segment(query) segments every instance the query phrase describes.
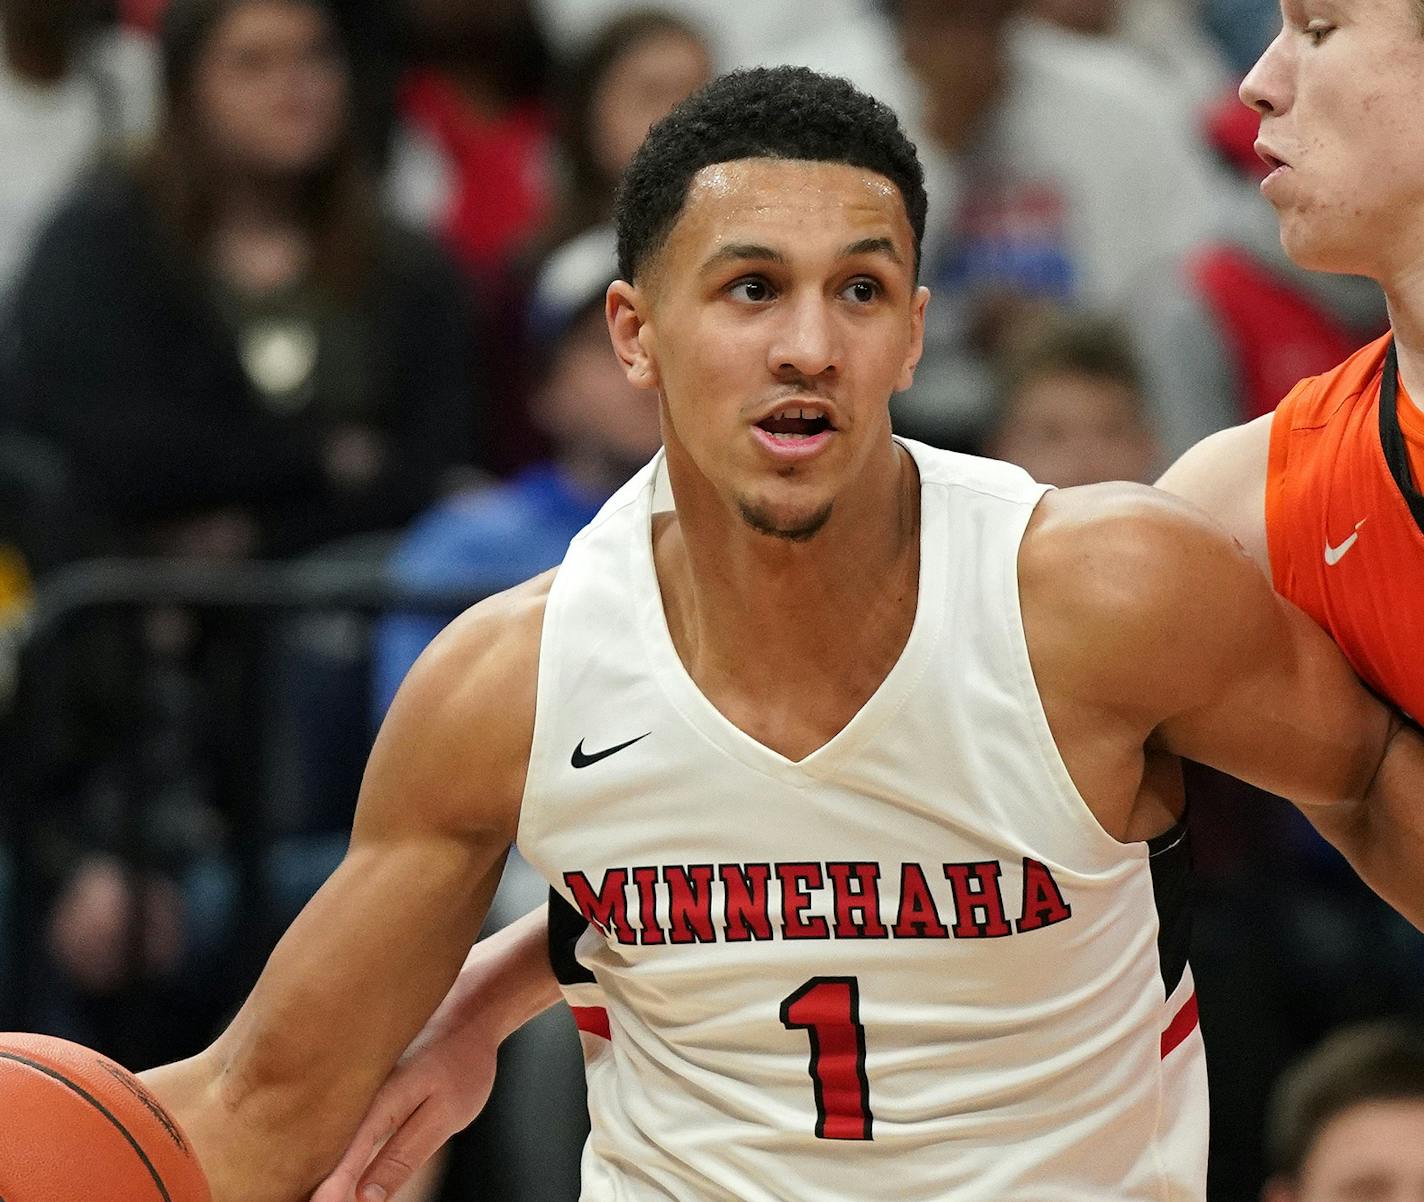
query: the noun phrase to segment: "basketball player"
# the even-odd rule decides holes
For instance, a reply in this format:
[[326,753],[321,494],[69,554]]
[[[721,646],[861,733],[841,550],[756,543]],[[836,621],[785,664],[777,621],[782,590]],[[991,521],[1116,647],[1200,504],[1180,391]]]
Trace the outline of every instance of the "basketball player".
[[[1285,247],[1302,266],[1374,276],[1387,291],[1394,330],[1329,374],[1302,382],[1275,414],[1204,441],[1167,472],[1160,485],[1191,499],[1226,525],[1281,591],[1329,631],[1359,673],[1378,691],[1415,715],[1424,714],[1424,674],[1417,669],[1417,574],[1406,569],[1424,554],[1424,414],[1411,400],[1405,382],[1417,380],[1413,395],[1424,397],[1424,229],[1401,223],[1402,214],[1424,223],[1424,125],[1416,113],[1424,79],[1424,5],[1417,0],[1360,0],[1345,12],[1337,6],[1284,3],[1282,31],[1241,88],[1243,100],[1263,117],[1259,151],[1277,170],[1263,189],[1280,214]],[[492,992],[506,1000],[521,989],[528,1008],[552,1004],[559,996],[552,970],[541,964],[544,919],[533,916],[500,940],[477,946],[461,982],[427,1030],[419,1049],[383,1088],[343,1162],[314,1202],[345,1200],[358,1179],[388,1188],[405,1179],[404,1161],[418,1163],[475,1115],[483,1101],[480,1067],[491,1070],[502,1027],[482,1021]],[[376,1155],[380,1140],[392,1130],[396,1136]]]
[[[626,176],[618,218],[621,280],[608,291],[609,331],[631,380],[658,398],[666,450],[611,500],[553,573],[475,607],[437,640],[404,683],[371,756],[348,858],[289,931],[235,1022],[205,1054],[149,1075],[194,1140],[220,1202],[284,1202],[315,1186],[346,1144],[378,1085],[457,975],[513,837],[583,926],[562,970],[585,1040],[593,1132],[583,1164],[588,1200],[1012,1199],[1201,1199],[1205,1189],[1204,1063],[1173,899],[1182,849],[1178,755],[1188,755],[1294,799],[1388,901],[1424,924],[1424,819],[1408,784],[1424,773],[1424,743],[1364,690],[1319,627],[1285,603],[1217,527],[1163,492],[1123,485],[1048,492],[1011,466],[942,453],[890,437],[889,395],[909,384],[920,350],[927,293],[915,283],[925,204],[919,165],[889,112],[840,81],[784,67],[722,77],[653,129]],[[540,999],[511,969],[513,987],[487,1012],[502,1027]]]
[[1293,260],[1307,268],[1369,276],[1386,292],[1393,330],[1327,374],[1301,382],[1271,415],[1209,438],[1185,455],[1160,481],[1161,486],[1197,502],[1231,531],[1285,595],[1323,625],[1369,685],[1416,718],[1424,717],[1420,585],[1424,567],[1424,353],[1424,128],[1419,99],[1424,93],[1424,4],[1417,0],[1359,0],[1347,6],[1285,0],[1283,29],[1241,86],[1242,99],[1262,115],[1257,151],[1274,169],[1261,188],[1279,214],[1283,244]]

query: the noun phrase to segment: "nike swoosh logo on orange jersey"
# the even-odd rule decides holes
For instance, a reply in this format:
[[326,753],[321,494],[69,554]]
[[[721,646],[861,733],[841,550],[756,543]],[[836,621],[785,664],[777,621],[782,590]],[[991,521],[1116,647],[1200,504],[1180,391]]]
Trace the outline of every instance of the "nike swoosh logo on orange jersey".
[[1324,559],[1328,566],[1335,566],[1352,547],[1358,539],[1360,527],[1369,519],[1365,518],[1356,523],[1353,533],[1337,547],[1331,546],[1327,537],[1324,550]]

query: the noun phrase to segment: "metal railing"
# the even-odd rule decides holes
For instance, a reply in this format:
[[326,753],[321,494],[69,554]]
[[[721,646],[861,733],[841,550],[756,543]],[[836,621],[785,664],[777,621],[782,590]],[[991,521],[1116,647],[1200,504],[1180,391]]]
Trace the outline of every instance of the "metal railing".
[[[260,858],[270,843],[269,812],[261,793],[267,734],[260,699],[270,683],[273,635],[287,619],[311,614],[347,614],[369,619],[384,613],[454,614],[481,598],[466,591],[416,591],[396,585],[369,563],[313,560],[215,565],[153,560],[94,560],[59,568],[42,579],[19,641],[5,755],[16,867],[15,974],[12,991],[21,1024],[28,1020],[42,953],[38,832],[50,808],[65,803],[53,783],[70,775],[61,759],[72,752],[55,733],[68,727],[90,681],[72,663],[76,645],[102,648],[121,702],[108,745],[117,748],[122,814],[119,854],[134,872],[141,861],[146,807],[156,790],[143,739],[144,707],[139,698],[155,652],[145,631],[146,617],[160,611],[179,612],[200,620],[206,643],[218,651],[207,668],[223,675],[216,693],[224,698],[220,740],[212,749],[216,805],[229,817],[230,855],[238,871],[242,915],[265,912]],[[149,1021],[142,972],[142,913],[127,935],[131,985],[115,1001],[137,1028]],[[239,981],[254,976],[268,947],[256,934],[235,949]],[[125,705],[125,680],[132,688],[132,704]],[[244,923],[249,932],[261,932],[261,923]]]

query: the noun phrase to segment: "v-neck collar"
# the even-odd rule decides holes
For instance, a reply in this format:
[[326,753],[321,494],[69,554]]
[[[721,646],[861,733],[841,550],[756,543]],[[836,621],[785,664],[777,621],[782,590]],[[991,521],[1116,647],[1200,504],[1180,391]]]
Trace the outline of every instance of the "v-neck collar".
[[1405,439],[1398,418],[1399,390],[1399,375],[1396,342],[1391,338],[1384,363],[1380,389],[1379,418],[1381,445],[1390,472],[1420,531],[1424,534],[1424,497],[1413,478]]
[[[653,500],[666,469],[662,453],[638,502],[641,537],[634,540],[630,567],[638,609],[637,619],[656,677],[674,708],[709,742],[748,767],[786,783],[803,786],[828,778],[901,708],[931,662],[943,623],[949,549],[945,545],[945,506],[923,482],[924,465],[915,458],[921,489],[918,590],[912,629],[896,661],[871,696],[832,738],[800,760],[793,760],[753,738],[716,708],[690,676],[674,644],[663,606],[652,545]],[[914,447],[896,440],[914,459]]]

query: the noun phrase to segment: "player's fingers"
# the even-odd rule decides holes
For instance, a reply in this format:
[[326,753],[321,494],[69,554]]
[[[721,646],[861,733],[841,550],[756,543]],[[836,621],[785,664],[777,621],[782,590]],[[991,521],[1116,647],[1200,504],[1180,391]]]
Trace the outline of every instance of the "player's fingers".
[[344,1160],[324,1181],[310,1197],[309,1202],[353,1202],[355,1195],[355,1188],[362,1165],[349,1165]]
[[440,1148],[453,1133],[455,1129],[441,1110],[429,1105],[422,1105],[383,1146],[368,1170],[362,1177],[356,1194],[357,1202],[382,1202],[396,1193]]
[[357,1186],[363,1172],[370,1162],[380,1138],[364,1139],[359,1131],[338,1165],[311,1196],[310,1202],[354,1202]]
[[414,1104],[405,1104],[387,1087],[378,1095],[366,1117],[353,1135],[339,1163],[311,1197],[310,1202],[353,1202],[357,1184],[382,1142],[409,1117]]

